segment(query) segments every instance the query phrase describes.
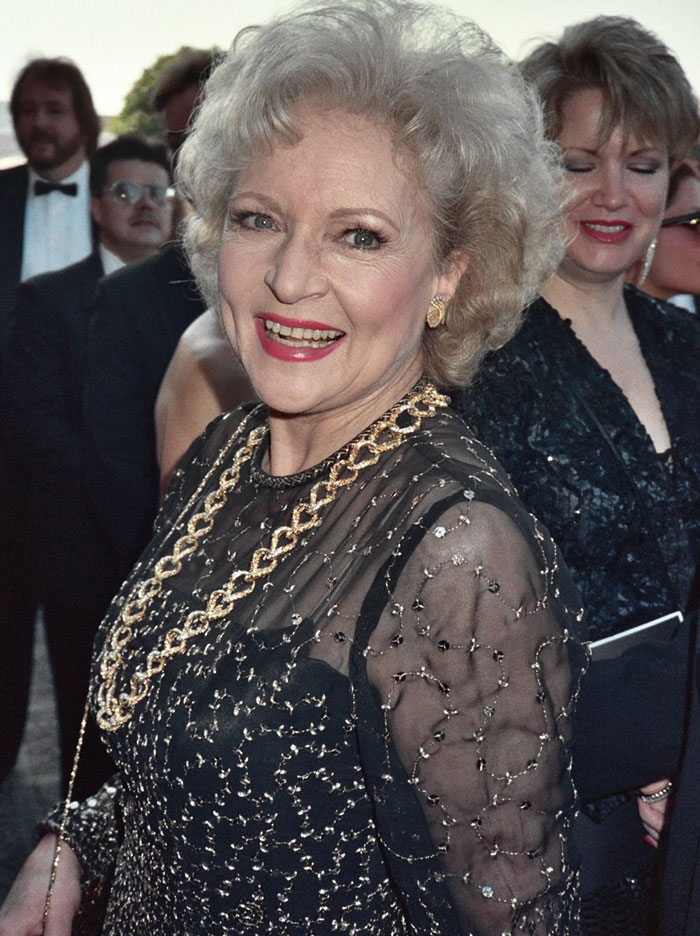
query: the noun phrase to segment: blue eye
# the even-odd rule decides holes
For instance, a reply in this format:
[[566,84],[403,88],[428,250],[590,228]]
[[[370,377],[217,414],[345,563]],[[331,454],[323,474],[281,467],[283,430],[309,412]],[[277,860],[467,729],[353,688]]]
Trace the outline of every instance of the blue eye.
[[376,249],[383,241],[377,234],[365,229],[358,228],[347,231],[344,236],[347,241],[352,247],[363,250]]
[[275,226],[273,221],[268,215],[252,212],[247,212],[240,216],[240,223],[246,227],[255,230],[273,230]]
[[275,223],[271,217],[263,213],[251,211],[242,211],[238,212],[234,212],[231,217],[231,225],[247,229],[253,231],[275,231],[276,227]]

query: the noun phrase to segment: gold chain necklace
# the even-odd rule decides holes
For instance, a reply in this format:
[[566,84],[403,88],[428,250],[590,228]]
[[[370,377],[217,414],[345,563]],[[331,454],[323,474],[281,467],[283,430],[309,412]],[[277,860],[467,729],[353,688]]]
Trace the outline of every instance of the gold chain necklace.
[[[135,625],[143,621],[150,603],[161,595],[166,581],[180,572],[185,561],[195,553],[200,542],[212,529],[216,515],[226,502],[228,494],[238,483],[243,465],[250,460],[267,431],[266,427],[257,427],[251,431],[244,445],[237,451],[231,466],[222,472],[217,489],[206,497],[202,510],[191,517],[187,524],[187,532],[177,540],[171,554],[158,560],[151,577],[141,584],[127,601],[107,638],[101,659],[96,718],[101,730],[114,731],[129,721],[135,708],[148,694],[154,676],[160,673],[170,658],[183,653],[192,637],[206,633],[214,622],[230,614],[236,602],[250,594],[258,582],[272,573],[281,558],[295,548],[301,536],[321,525],[324,509],[336,499],[340,491],[355,481],[360,471],[377,463],[381,455],[396,448],[420,427],[422,420],[450,402],[430,382],[419,386],[339,453],[329,470],[328,477],[320,480],[312,487],[307,500],[295,504],[289,524],[281,526],[271,533],[269,545],[256,548],[248,569],[235,569],[226,584],[209,595],[204,608],[189,612],[183,623],[167,632],[161,644],[150,651],[144,666],[131,677],[127,692],[118,693],[117,677],[124,664],[125,649],[133,639]],[[399,419],[405,414],[412,420],[405,426],[399,425]],[[201,490],[201,484],[190,503]]]

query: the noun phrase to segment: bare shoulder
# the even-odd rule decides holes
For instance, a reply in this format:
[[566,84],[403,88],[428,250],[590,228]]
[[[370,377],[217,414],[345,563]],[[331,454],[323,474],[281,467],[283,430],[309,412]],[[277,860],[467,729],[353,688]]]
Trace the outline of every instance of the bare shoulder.
[[184,358],[190,358],[194,361],[202,360],[224,354],[231,355],[231,350],[214,310],[208,309],[193,321],[182,334],[176,350],[176,356]]

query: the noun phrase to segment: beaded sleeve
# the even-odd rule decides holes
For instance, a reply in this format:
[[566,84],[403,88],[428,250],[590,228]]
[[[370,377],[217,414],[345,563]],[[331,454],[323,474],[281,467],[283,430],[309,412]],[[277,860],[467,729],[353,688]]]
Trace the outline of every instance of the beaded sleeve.
[[[567,838],[576,807],[569,749],[571,715],[586,657],[573,635],[581,615],[572,591],[570,607],[565,604],[566,575],[560,576],[556,546],[527,514],[524,528],[496,506],[464,500],[446,509],[438,508],[409,530],[378,586],[386,591],[386,611],[362,655],[368,679],[380,701],[381,721],[372,722],[370,699],[364,716],[366,759],[383,764],[372,780],[380,825],[395,880],[412,886],[417,871],[419,885],[403,895],[416,920],[428,912],[421,904],[421,892],[443,882],[458,919],[458,932],[492,936],[497,933],[566,934],[575,932],[577,875],[567,855]],[[410,784],[421,806],[428,834],[420,845],[393,809],[395,784]],[[409,539],[420,540],[414,551]],[[437,870],[428,870],[437,857]]]
[[[120,778],[116,775],[95,794],[80,803],[76,801],[70,803],[64,839],[74,852],[81,867],[81,889],[83,893],[99,888],[111,880],[121,837],[119,815],[119,804],[121,785]],[[38,832],[59,834],[64,803],[60,801],[38,826]]]

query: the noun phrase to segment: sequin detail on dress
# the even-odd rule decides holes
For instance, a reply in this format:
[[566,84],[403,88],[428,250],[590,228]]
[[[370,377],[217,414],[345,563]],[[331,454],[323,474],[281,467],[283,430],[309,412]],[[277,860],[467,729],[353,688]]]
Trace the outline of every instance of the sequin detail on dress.
[[[89,875],[105,873],[105,854],[111,847],[115,873],[104,935],[242,934],[387,936],[515,933],[574,934],[576,872],[568,860],[567,837],[575,806],[568,748],[571,709],[586,656],[574,636],[580,617],[578,598],[546,532],[522,509],[501,469],[454,414],[440,409],[412,430],[402,415],[403,443],[383,452],[331,501],[320,525],[307,531],[256,589],[166,663],[128,720],[105,735],[120,772],[118,792],[100,809],[72,810],[67,834]],[[249,460],[207,532],[177,574],[168,579],[124,649],[118,684],[124,687],[167,633],[228,580],[234,568],[247,568],[256,549],[308,499],[316,478],[281,487],[268,486]],[[117,599],[98,639],[98,653],[137,584],[148,579],[220,482],[220,451],[236,436],[231,455],[264,416],[255,412],[238,436],[239,410],[215,423],[174,481],[153,542]],[[117,802],[119,837],[108,817]],[[91,697],[98,695],[101,676],[96,668]]]

